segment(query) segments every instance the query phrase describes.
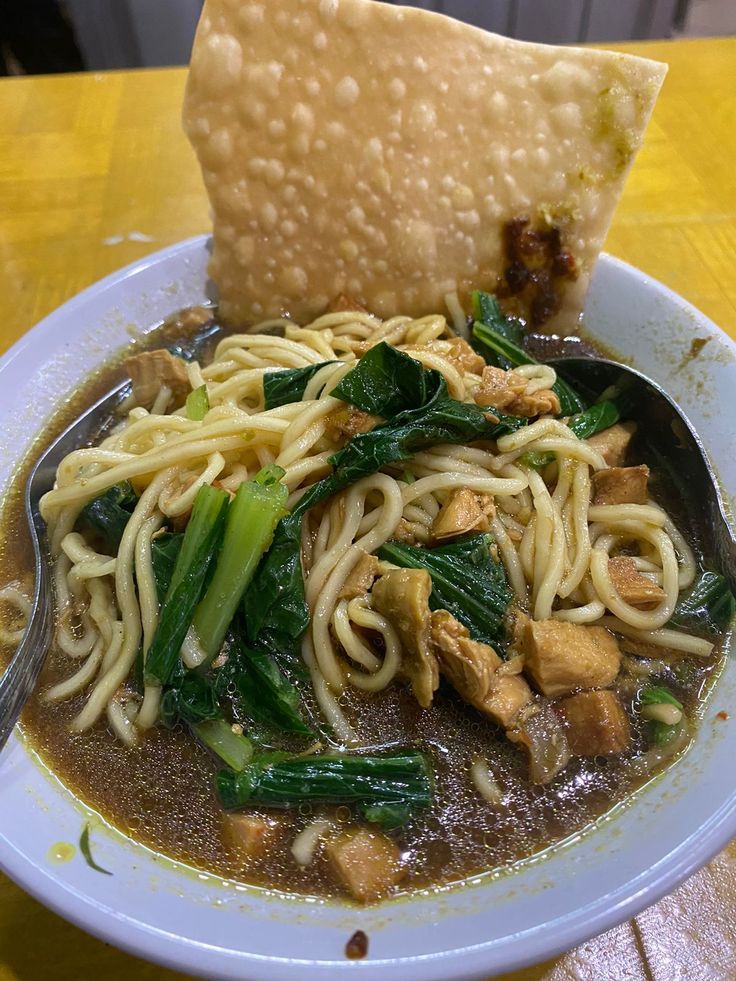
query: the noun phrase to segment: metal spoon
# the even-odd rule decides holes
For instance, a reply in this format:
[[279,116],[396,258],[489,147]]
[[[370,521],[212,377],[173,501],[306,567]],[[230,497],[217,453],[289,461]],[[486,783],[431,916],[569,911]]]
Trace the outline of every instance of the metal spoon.
[[736,539],[720,489],[718,478],[699,436],[682,410],[658,384],[636,370],[609,360],[580,357],[564,357],[548,361],[571,384],[597,397],[607,392],[622,407],[622,418],[639,421],[642,434],[650,436],[649,444],[667,468],[674,483],[686,499],[698,502],[702,526],[711,537],[710,546],[719,571],[728,579],[731,591],[736,592]]
[[41,496],[53,487],[58,465],[70,452],[90,444],[101,432],[130,388],[130,382],[126,381],[101,398],[81,416],[45,450],[32,469],[25,490],[24,501],[34,553],[34,567],[35,587],[33,603],[26,632],[0,682],[0,751],[4,745],[34,687],[43,665],[52,639],[54,612],[54,597],[50,574],[50,561],[46,540],[46,525],[39,512],[39,503]]

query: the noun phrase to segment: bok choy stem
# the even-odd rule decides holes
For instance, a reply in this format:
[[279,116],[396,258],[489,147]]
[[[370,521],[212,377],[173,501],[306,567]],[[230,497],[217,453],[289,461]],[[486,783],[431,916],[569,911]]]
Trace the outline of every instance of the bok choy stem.
[[212,579],[204,597],[195,611],[192,623],[200,648],[205,656],[203,663],[208,664],[219,652],[237,608],[262,556],[271,545],[275,528],[281,518],[287,513],[285,506],[288,493],[286,486],[280,482],[285,472],[279,467],[267,467],[252,480],[241,484],[229,508],[222,546]]
[[228,767],[237,772],[242,771],[253,756],[253,745],[248,738],[234,731],[226,721],[221,719],[199,723],[191,728],[204,745],[219,757]]
[[219,797],[225,809],[233,809],[251,804],[285,808],[294,807],[304,802],[368,805],[402,805],[407,809],[403,813],[408,817],[411,809],[429,806],[432,798],[432,779],[428,759],[419,751],[393,755],[357,756],[344,755],[301,757],[285,757],[281,754],[258,754],[242,772],[219,771],[216,784]]
[[198,491],[169,585],[161,608],[158,625],[145,662],[145,676],[151,682],[165,684],[171,680],[178,662],[181,647],[192,620],[193,613],[202,593],[207,574],[217,551],[228,506],[228,496],[224,491],[205,485]]

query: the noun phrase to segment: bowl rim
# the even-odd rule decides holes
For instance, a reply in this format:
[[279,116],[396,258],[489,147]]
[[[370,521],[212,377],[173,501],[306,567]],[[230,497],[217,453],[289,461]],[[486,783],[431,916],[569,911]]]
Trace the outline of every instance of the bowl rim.
[[[133,954],[167,966],[207,976],[242,977],[244,967],[253,979],[291,981],[297,968],[309,979],[333,977],[338,970],[382,971],[382,976],[423,980],[447,978],[449,968],[455,978],[480,978],[487,972],[490,950],[508,946],[508,951],[492,964],[495,971],[519,968],[560,953],[625,921],[661,898],[718,853],[736,833],[736,790],[706,821],[681,840],[676,849],[634,878],[629,884],[580,908],[553,922],[557,931],[551,941],[548,929],[525,928],[503,942],[495,940],[443,952],[354,962],[290,958],[237,951],[165,931],[139,920],[132,919],[57,878],[18,849],[0,828],[0,868],[28,893],[67,920],[99,938]],[[85,288],[30,329],[0,359],[0,371],[4,371],[21,353],[47,331],[55,318],[83,313],[89,302],[166,259],[208,247],[210,235],[197,235],[147,255]],[[603,253],[599,261],[632,276],[720,337],[736,362],[736,342],[695,307],[661,283],[622,260]],[[518,944],[523,943],[523,954],[518,954]]]

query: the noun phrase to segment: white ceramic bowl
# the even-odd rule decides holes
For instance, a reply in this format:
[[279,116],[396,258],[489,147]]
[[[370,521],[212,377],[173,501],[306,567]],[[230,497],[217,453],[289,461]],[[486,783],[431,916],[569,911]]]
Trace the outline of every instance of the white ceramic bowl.
[[[190,973],[223,978],[314,981],[350,972],[372,978],[425,981],[481,977],[529,964],[571,947],[623,921],[663,895],[723,847],[736,832],[736,788],[730,779],[736,747],[736,722],[716,720],[716,711],[727,708],[736,719],[736,664],[729,662],[706,709],[695,743],[685,757],[582,835],[500,876],[486,876],[438,894],[414,894],[365,910],[271,894],[218,879],[164,859],[106,826],[56,780],[16,737],[0,757],[0,867],[27,891],[81,927],[124,949]],[[4,409],[0,445],[0,479],[4,486],[35,433],[78,382],[131,338],[179,308],[206,300],[207,241],[203,236],[159,252],[88,289],[31,330],[0,362]],[[736,346],[702,315],[665,288],[615,259],[603,256],[596,270],[586,308],[587,330],[663,385],[687,412],[717,464],[729,503],[736,493],[736,461],[731,420],[736,394]],[[66,864],[53,864],[49,848],[59,841],[76,844],[85,820],[91,820],[95,857],[113,876],[91,871],[79,854]],[[366,931],[370,941],[368,958],[357,963],[345,961],[344,944],[357,927]],[[685,359],[695,336],[709,339],[697,360]]]

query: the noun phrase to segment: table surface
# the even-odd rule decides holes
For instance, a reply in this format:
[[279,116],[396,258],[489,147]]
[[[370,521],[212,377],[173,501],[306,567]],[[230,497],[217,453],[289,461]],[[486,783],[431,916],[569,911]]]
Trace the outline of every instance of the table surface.
[[[0,325],[0,354],[51,310],[94,281],[145,254],[209,228],[207,204],[197,164],[181,132],[179,115],[186,72],[179,69],[0,80],[0,297],[4,297]],[[736,38],[728,39],[627,44],[616,47],[668,62],[670,71],[608,238],[607,248],[683,295],[736,339]],[[669,981],[678,977],[692,981],[736,978],[736,842],[677,891],[635,919],[560,958],[514,974],[508,979]],[[47,977],[52,963],[55,981],[85,977],[162,979],[182,977],[121,953],[64,922],[0,875],[0,981]]]

